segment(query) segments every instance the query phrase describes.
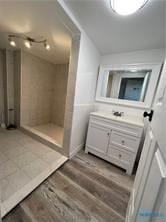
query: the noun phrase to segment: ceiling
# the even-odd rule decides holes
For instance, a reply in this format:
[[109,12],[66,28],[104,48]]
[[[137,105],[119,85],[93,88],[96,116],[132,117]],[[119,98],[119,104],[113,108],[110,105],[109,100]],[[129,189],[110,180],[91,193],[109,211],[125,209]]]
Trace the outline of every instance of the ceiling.
[[22,41],[18,40],[17,43],[17,47],[28,51],[33,54],[43,58],[53,63],[60,64],[69,62],[70,49],[71,43],[71,37],[72,33],[70,29],[66,26],[62,18],[59,14],[57,2],[56,0],[48,1],[25,1],[15,0],[13,1],[0,1],[0,48],[4,48],[13,49],[8,42],[8,34],[14,33],[17,34],[26,34],[31,37],[46,38],[51,47],[50,51],[45,50],[44,45],[34,45],[30,50],[25,48]]
[[118,15],[111,10],[108,6],[108,0],[64,0],[67,5],[71,10],[80,23],[81,25],[88,35],[96,45],[96,46],[102,54],[116,53],[150,49],[160,48],[164,48],[164,32],[166,28],[165,23],[164,25],[165,20],[164,16],[166,11],[166,0],[150,0],[147,5],[136,13],[132,15],[124,17]]

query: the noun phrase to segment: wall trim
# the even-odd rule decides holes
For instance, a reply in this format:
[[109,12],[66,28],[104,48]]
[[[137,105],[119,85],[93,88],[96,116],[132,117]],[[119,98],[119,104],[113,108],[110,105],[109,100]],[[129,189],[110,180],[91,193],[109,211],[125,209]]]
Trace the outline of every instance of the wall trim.
[[71,153],[70,152],[69,159],[70,159],[76,155],[79,151],[85,147],[85,144],[83,143],[81,144],[75,148],[74,149]]

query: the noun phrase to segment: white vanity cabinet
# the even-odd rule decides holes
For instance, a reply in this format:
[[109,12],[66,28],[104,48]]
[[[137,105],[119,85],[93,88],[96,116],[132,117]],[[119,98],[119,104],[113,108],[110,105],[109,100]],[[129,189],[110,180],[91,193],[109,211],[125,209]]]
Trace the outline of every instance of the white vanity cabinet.
[[142,120],[137,118],[126,116],[118,117],[111,115],[99,112],[94,112],[90,114],[90,118],[87,138],[85,151],[86,153],[90,152],[108,161],[125,169],[126,169],[128,175],[132,174],[133,169],[142,136],[144,125]]

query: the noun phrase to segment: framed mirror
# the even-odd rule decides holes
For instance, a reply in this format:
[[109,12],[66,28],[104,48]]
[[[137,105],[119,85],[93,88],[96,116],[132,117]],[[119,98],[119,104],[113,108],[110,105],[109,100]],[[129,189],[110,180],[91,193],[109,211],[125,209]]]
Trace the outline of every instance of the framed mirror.
[[134,106],[145,108],[149,108],[151,105],[153,99],[157,84],[161,68],[161,64],[137,64],[135,65],[128,65],[106,66],[101,66],[100,68],[98,81],[96,95],[96,100],[102,102]]

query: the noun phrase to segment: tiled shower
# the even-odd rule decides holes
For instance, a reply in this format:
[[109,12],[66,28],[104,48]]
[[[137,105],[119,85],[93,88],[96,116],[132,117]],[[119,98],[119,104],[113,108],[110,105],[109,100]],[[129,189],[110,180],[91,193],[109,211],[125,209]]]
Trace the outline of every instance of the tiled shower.
[[20,112],[20,123],[22,127],[46,139],[51,141],[57,145],[61,147],[63,142],[64,120],[66,99],[67,88],[68,74],[68,64],[53,64],[47,61],[36,56],[30,54],[26,52],[21,52],[21,89]]

